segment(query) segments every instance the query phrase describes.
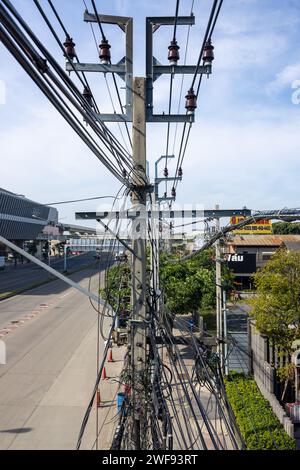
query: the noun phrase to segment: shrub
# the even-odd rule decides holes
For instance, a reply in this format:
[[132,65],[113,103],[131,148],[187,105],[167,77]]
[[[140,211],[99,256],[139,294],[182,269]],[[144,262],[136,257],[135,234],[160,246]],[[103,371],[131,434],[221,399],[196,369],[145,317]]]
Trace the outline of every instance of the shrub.
[[267,400],[265,400],[258,388],[254,380],[241,374],[235,373],[225,380],[226,392],[245,443],[248,450],[295,450],[295,441],[287,434],[277,418]]

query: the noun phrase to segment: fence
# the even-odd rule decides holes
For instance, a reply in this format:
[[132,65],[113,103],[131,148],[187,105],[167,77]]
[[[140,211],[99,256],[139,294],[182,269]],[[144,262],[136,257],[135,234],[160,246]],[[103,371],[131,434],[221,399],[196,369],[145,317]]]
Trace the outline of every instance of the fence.
[[251,341],[252,367],[255,380],[262,394],[269,402],[274,412],[288,434],[292,437],[294,437],[294,425],[286,413],[280,402],[280,395],[282,391],[282,387],[276,377],[276,367],[284,365],[289,360],[289,356],[284,354],[280,349],[271,345],[267,338],[261,335],[255,328],[255,322],[250,321]]

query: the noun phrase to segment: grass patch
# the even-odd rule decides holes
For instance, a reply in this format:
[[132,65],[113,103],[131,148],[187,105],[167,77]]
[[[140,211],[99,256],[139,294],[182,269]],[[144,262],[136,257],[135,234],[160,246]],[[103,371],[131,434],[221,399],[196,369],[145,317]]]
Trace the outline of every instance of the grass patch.
[[237,423],[245,443],[247,450],[296,450],[295,440],[287,434],[274,413],[269,403],[263,396],[254,380],[241,374],[234,373],[231,377],[225,379],[225,385],[228,398],[236,418]]

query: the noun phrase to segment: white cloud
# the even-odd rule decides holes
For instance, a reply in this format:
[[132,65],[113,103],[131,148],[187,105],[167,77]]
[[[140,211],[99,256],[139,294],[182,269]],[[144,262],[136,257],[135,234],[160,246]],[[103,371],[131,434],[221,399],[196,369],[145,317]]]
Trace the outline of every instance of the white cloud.
[[218,64],[218,68],[234,71],[256,67],[265,67],[283,52],[287,46],[287,38],[282,35],[268,33],[266,34],[240,35],[237,37],[230,38],[226,37],[219,40],[215,45],[215,53]]
[[294,81],[300,79],[300,62],[287,66],[277,74],[275,79],[267,85],[267,90],[268,94],[278,93],[282,90],[287,87],[291,88]]
[[4,105],[6,102],[6,86],[4,81],[2,80],[0,80],[0,105]]
[[[14,126],[4,130],[0,130],[1,154],[6,163],[2,165],[0,186],[15,192],[24,194],[28,197],[44,203],[60,200],[65,200],[96,196],[103,194],[114,194],[120,185],[109,173],[104,166],[57,113],[50,105],[31,110],[31,119],[21,125]],[[80,204],[70,206],[60,207],[63,216],[67,215],[72,220],[75,210],[88,210],[87,204]],[[89,202],[89,209],[98,203]]]
[[289,118],[285,122],[273,123],[266,121],[259,121],[246,124],[231,124],[223,122],[199,122],[199,131],[192,134],[188,152],[184,165],[185,178],[178,192],[179,196],[184,194],[184,200],[212,205],[221,201],[224,207],[248,205],[248,207],[261,209],[270,207],[279,208],[286,205],[299,206],[298,176],[300,168],[298,156],[300,152],[300,143],[298,137],[300,118],[294,119]]

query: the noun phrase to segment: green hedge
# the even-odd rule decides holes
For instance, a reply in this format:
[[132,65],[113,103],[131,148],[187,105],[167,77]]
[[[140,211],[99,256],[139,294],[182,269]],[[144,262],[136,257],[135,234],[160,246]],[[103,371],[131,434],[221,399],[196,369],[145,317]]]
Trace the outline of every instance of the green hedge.
[[287,434],[274,413],[267,400],[265,400],[253,379],[240,374],[235,373],[225,380],[225,385],[228,398],[232,408],[245,443],[248,450],[295,450],[295,441]]

